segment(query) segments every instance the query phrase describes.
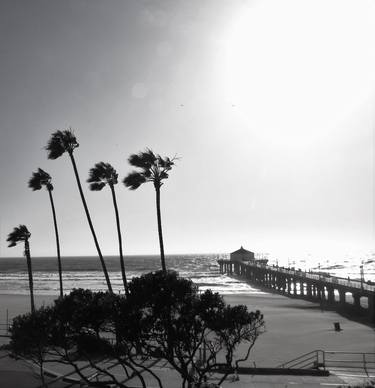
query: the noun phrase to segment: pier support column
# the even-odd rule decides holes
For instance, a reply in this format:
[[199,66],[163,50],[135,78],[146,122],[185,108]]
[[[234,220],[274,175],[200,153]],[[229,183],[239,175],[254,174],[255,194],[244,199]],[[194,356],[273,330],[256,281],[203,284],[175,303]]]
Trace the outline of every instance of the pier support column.
[[305,295],[304,285],[303,281],[300,281],[300,295],[303,296]]
[[295,279],[293,279],[293,294],[296,295],[297,295],[297,287]]
[[289,296],[292,292],[292,290],[291,287],[292,283],[289,277],[288,277],[286,281],[286,282],[288,289],[288,294]]
[[311,283],[307,283],[307,297],[310,299],[312,299],[312,285]]
[[344,306],[346,302],[345,297],[345,291],[343,290],[339,290],[339,301],[340,305]]
[[324,295],[323,290],[320,284],[319,286],[318,284],[317,289],[317,294],[319,302],[322,302],[324,298]]
[[335,303],[334,288],[330,288],[332,287],[328,288],[328,303],[333,304]]
[[369,295],[368,296],[368,311],[370,322],[375,323],[375,295],[373,294]]
[[356,310],[360,310],[361,308],[360,299],[361,295],[359,294],[353,294],[353,304]]

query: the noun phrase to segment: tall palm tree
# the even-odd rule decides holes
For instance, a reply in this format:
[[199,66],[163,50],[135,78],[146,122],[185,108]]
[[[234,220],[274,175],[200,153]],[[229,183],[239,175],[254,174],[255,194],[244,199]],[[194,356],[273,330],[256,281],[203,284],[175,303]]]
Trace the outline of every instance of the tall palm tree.
[[29,241],[31,234],[25,225],[19,225],[19,227],[15,227],[13,231],[8,235],[7,242],[9,242],[8,247],[12,247],[16,246],[20,242],[24,242],[24,255],[26,256],[27,262],[28,273],[31,304],[31,312],[34,313],[35,311],[35,306],[33,288],[33,283],[32,268],[30,252]]
[[135,190],[145,182],[152,182],[156,192],[156,197],[157,219],[159,240],[161,261],[162,270],[166,273],[166,268],[164,252],[164,247],[161,221],[160,198],[160,189],[163,184],[163,181],[169,177],[168,172],[172,169],[176,157],[171,159],[168,157],[163,158],[159,155],[154,154],[152,150],[147,149],[143,152],[139,152],[138,154],[132,154],[128,160],[131,165],[140,169],[140,171],[132,171],[123,181],[123,183],[132,190]]
[[48,158],[53,160],[58,158],[67,152],[70,158],[76,179],[79,191],[86,215],[89,225],[94,241],[102,267],[106,281],[108,289],[111,293],[113,292],[105,262],[97,239],[88,208],[82,188],[73,152],[79,145],[73,132],[70,128],[67,130],[54,132],[48,142],[46,147],[45,147],[48,153]]
[[60,297],[63,298],[63,291],[62,270],[60,250],[59,236],[58,231],[55,208],[54,203],[52,192],[53,190],[53,186],[51,182],[52,180],[51,176],[46,172],[40,168],[38,168],[38,171],[33,173],[28,183],[29,188],[30,188],[34,191],[40,190],[43,187],[45,187],[49,194],[50,203],[51,205],[54,224],[56,243],[57,251],[58,269],[59,275],[60,293]]
[[95,167],[91,168],[89,172],[89,177],[87,181],[89,184],[90,190],[95,191],[101,191],[107,184],[111,191],[116,220],[118,236],[119,252],[121,268],[123,283],[125,292],[127,292],[127,283],[124,260],[123,256],[122,241],[119,215],[115,191],[115,186],[118,182],[118,175],[116,171],[112,165],[108,163],[100,162],[96,164],[95,163]]

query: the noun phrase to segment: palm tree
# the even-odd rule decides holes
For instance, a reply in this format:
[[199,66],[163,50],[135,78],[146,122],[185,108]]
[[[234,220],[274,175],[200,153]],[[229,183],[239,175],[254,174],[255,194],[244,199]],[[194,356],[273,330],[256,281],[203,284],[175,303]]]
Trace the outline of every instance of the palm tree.
[[122,246],[122,241],[119,215],[115,191],[114,185],[118,184],[118,175],[116,171],[113,166],[108,163],[100,162],[96,164],[95,163],[95,167],[90,169],[89,173],[89,177],[87,181],[89,184],[90,190],[95,191],[99,191],[103,189],[107,184],[111,191],[116,220],[117,227],[119,248],[119,252],[121,268],[122,276],[124,287],[125,292],[127,292],[127,282],[124,262]]
[[33,191],[40,190],[43,186],[48,190],[51,205],[54,224],[56,243],[57,250],[58,268],[59,275],[60,293],[60,297],[63,298],[63,292],[62,269],[60,251],[60,247],[58,230],[55,209],[52,192],[53,190],[53,186],[51,182],[51,176],[46,172],[39,167],[37,172],[33,172],[33,174],[28,183],[29,189],[30,187]]
[[27,262],[28,273],[31,304],[31,312],[34,313],[35,311],[35,306],[33,288],[33,284],[32,267],[30,254],[29,239],[31,234],[25,225],[19,225],[19,227],[15,227],[13,231],[8,235],[7,242],[9,242],[8,247],[12,247],[16,246],[20,242],[24,242],[24,255],[26,256]]
[[132,190],[135,190],[145,182],[152,182],[156,192],[156,197],[157,219],[159,240],[162,270],[166,273],[166,268],[164,252],[164,248],[162,230],[160,204],[160,189],[163,184],[162,181],[168,178],[168,173],[172,168],[177,157],[171,159],[168,157],[163,158],[159,155],[155,155],[152,150],[147,149],[143,152],[139,152],[138,154],[132,154],[128,160],[131,165],[140,169],[140,171],[132,171],[123,181],[123,183]]
[[79,145],[73,132],[70,128],[67,130],[54,132],[48,142],[47,146],[45,147],[48,152],[48,158],[53,160],[58,158],[67,152],[71,160],[79,191],[86,215],[89,225],[100,260],[106,281],[109,292],[113,292],[107,269],[100,248],[95,232],[82,188],[76,164],[73,153],[74,151]]

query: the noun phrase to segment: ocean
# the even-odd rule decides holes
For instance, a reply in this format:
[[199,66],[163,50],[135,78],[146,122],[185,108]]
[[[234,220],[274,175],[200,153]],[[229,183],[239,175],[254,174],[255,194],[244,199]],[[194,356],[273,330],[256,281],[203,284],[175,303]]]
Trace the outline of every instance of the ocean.
[[[261,293],[246,283],[219,273],[218,259],[229,259],[229,254],[187,254],[183,255],[166,255],[167,268],[178,272],[181,276],[189,278],[198,286],[200,290],[211,289],[222,294],[238,294]],[[375,281],[375,253],[371,252],[361,257],[346,257],[340,260],[321,260],[309,258],[291,262],[287,259],[271,260],[268,263],[288,267],[292,266],[296,268],[318,270],[329,273],[334,276],[355,279],[360,279],[360,265],[363,265],[365,280]],[[64,293],[74,288],[86,288],[94,290],[106,290],[106,285],[98,256],[80,256],[78,257],[62,257]],[[0,294],[28,294],[28,277],[25,257],[19,258],[0,258]],[[59,287],[56,257],[32,257],[34,288],[35,294],[43,295],[58,295]],[[160,269],[160,257],[156,255],[138,255],[136,256],[125,256],[126,271],[128,279],[139,276],[144,273]],[[123,291],[119,260],[118,256],[106,256],[105,260],[113,288],[116,292]]]

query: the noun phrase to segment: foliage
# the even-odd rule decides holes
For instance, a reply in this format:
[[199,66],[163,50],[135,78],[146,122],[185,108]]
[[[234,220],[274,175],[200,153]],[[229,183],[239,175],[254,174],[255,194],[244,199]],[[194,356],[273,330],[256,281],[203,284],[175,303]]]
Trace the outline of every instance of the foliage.
[[12,247],[16,246],[18,242],[24,242],[28,240],[30,238],[31,234],[25,225],[19,225],[19,227],[15,227],[11,233],[9,233],[7,240],[9,243],[8,247]]
[[28,183],[29,188],[30,188],[34,191],[39,190],[44,186],[49,190],[53,190],[53,186],[51,182],[52,179],[50,175],[46,172],[40,168],[39,167],[37,172],[33,172],[33,174]]
[[131,165],[138,168],[141,171],[132,171],[123,181],[124,185],[132,190],[136,189],[145,182],[152,182],[157,190],[163,185],[163,181],[169,177],[168,173],[174,165],[175,158],[170,159],[168,156],[164,158],[159,155],[155,154],[149,149],[146,150],[137,154],[132,154],[128,160]]
[[11,341],[10,345],[12,350],[18,355],[34,359],[39,352],[47,349],[50,341],[49,333],[52,325],[53,325],[52,318],[52,314],[53,308],[49,307],[46,308],[42,307],[34,312],[18,316],[14,318],[10,329],[11,333]]
[[58,158],[66,152],[72,154],[75,148],[79,147],[79,145],[72,129],[70,128],[67,130],[61,131],[59,130],[53,133],[47,144],[45,148],[48,153],[48,158],[53,160]]
[[118,183],[118,175],[116,171],[113,166],[108,163],[100,162],[95,164],[95,167],[90,169],[89,173],[89,177],[87,180],[88,183],[90,183],[90,190],[99,191],[107,185],[112,186]]
[[72,365],[79,374],[77,362],[85,360],[100,373],[105,381],[119,387],[127,387],[126,383],[120,383],[110,370],[102,370],[100,362],[105,356],[117,361],[129,376],[137,376],[142,386],[146,387],[142,372],[146,372],[153,376],[158,386],[162,388],[162,382],[147,363],[141,361],[147,358],[166,360],[181,376],[182,388],[195,382],[199,384],[212,372],[222,373],[222,380],[233,371],[239,358],[238,345],[245,342],[248,349],[243,360],[248,357],[251,348],[262,331],[264,322],[260,312],[249,312],[245,306],[227,306],[220,295],[211,291],[199,293],[197,288],[190,280],[181,278],[174,272],[158,271],[133,279],[129,286],[129,294],[121,295],[77,289],[58,301],[50,308],[38,310],[36,313],[16,318],[13,325],[11,347],[14,352],[40,361],[43,356],[48,355],[44,362],[52,360]]
[[[124,306],[121,310],[125,312],[127,320],[121,318],[119,333],[124,336],[125,340],[129,341],[129,334],[135,335],[136,340],[146,354],[167,360],[181,376],[183,384],[189,384],[196,380],[200,384],[206,375],[224,366],[223,380],[234,369],[234,355],[240,343],[248,343],[250,350],[264,325],[263,316],[258,312],[248,312],[246,306],[227,306],[220,295],[209,290],[200,294],[191,280],[181,278],[174,272],[158,272],[144,275],[132,281],[129,286],[129,295]],[[224,360],[217,360],[219,353],[224,354]],[[249,351],[246,356],[240,360],[248,359]],[[134,334],[134,325],[138,331]],[[129,310],[134,312],[129,317]],[[205,357],[201,356],[205,351]]]
[[19,357],[23,357],[32,360],[35,364],[39,366],[40,374],[43,386],[45,386],[43,367],[50,349],[51,339],[50,333],[54,323],[52,317],[52,308],[47,307],[47,308],[42,307],[34,312],[16,317],[13,321],[12,325],[10,329],[11,335],[10,349]]

